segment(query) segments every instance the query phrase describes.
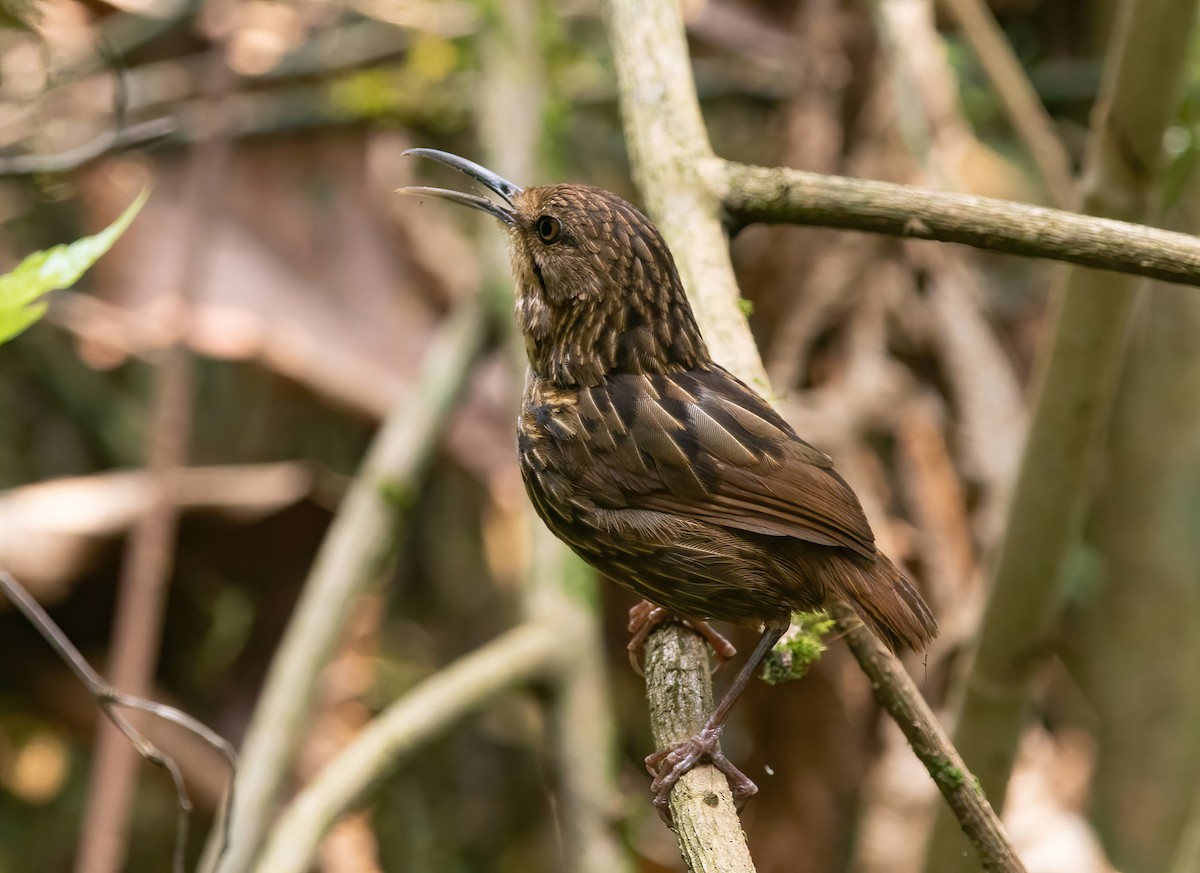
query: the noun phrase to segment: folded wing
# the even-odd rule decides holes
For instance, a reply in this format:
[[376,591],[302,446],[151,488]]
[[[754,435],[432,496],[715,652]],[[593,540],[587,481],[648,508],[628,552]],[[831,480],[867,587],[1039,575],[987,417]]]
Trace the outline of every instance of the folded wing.
[[782,418],[752,390],[715,364],[711,369],[668,374],[611,376],[603,385],[583,390],[578,401],[581,423],[594,438],[588,441],[595,463],[580,466],[586,471],[581,486],[604,509],[644,509],[684,516],[735,530],[800,539],[816,544],[846,548],[868,559],[876,555],[873,535],[858,500],[826,455],[799,439]]

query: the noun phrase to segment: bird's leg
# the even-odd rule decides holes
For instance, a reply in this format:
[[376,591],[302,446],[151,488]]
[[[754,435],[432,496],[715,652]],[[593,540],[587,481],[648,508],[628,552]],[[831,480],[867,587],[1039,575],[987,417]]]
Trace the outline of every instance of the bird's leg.
[[708,762],[726,775],[739,810],[757,790],[755,784],[731,763],[721,751],[719,743],[729,712],[764,658],[788,628],[788,620],[775,620],[767,623],[755,649],[699,733],[674,747],[656,752],[646,758],[647,770],[655,777],[651,786],[654,797],[653,802],[666,824],[671,825],[669,798],[672,790],[681,777],[700,763]]
[[630,609],[628,628],[632,635],[627,647],[631,664],[638,675],[644,675],[641,663],[646,640],[651,632],[662,623],[669,621],[677,621],[702,636],[712,648],[717,659],[716,670],[728,659],[736,655],[736,648],[722,635],[709,625],[706,621],[679,617],[663,607],[657,606],[647,600],[643,600]]

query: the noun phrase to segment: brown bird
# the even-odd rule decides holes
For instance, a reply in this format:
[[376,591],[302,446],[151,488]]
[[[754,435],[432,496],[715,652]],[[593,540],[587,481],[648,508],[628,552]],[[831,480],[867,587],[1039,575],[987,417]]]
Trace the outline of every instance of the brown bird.
[[732,648],[704,622],[712,618],[764,628],[758,645],[701,731],[690,740],[647,758],[655,804],[665,814],[670,793],[680,776],[704,760],[724,771],[740,803],[758,790],[722,753],[718,743],[729,711],[761,661],[787,628],[793,611],[845,600],[890,648],[923,649],[938,631],[932,612],[901,572],[879,551],[858,499],[826,455],[802,440],[762,397],[712,360],[699,330],[670,252],[655,226],[629,202],[600,188],[569,184],[523,189],[471,161],[430,148],[405,152],[439,161],[476,179],[503,201],[446,189],[413,187],[401,192],[443,198],[483,211],[499,219],[509,232],[517,314],[529,361],[517,433],[520,468],[533,506],[549,528],[587,562],[658,607],[635,607],[631,617],[639,644],[654,624],[675,615],[706,635],[720,655],[732,654]]

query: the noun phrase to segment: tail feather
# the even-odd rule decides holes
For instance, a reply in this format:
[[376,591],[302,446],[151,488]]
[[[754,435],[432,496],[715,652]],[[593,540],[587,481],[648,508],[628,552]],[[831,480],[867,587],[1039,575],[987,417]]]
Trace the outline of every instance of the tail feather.
[[838,575],[844,587],[843,591],[865,624],[894,652],[903,647],[917,652],[926,648],[938,632],[937,622],[928,606],[919,593],[898,568],[880,552],[871,566],[851,565],[847,561],[847,571]]

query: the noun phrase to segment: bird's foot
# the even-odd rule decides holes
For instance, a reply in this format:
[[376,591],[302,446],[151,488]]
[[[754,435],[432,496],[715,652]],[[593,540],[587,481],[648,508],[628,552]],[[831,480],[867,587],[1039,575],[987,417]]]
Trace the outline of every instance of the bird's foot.
[[672,817],[669,804],[670,794],[681,777],[699,764],[709,762],[727,777],[735,802],[736,808],[740,811],[751,796],[757,793],[757,786],[727,759],[720,748],[719,741],[723,728],[706,726],[695,736],[669,749],[656,752],[645,759],[647,770],[655,777],[651,785],[654,805],[667,826],[672,826]]
[[659,625],[668,621],[676,621],[701,635],[712,648],[717,660],[714,670],[719,669],[724,662],[736,655],[736,648],[722,635],[703,620],[681,618],[663,607],[657,606],[647,600],[643,600],[630,609],[628,628],[632,635],[627,647],[632,667],[640,675],[644,675],[641,660],[646,640],[651,632]]

